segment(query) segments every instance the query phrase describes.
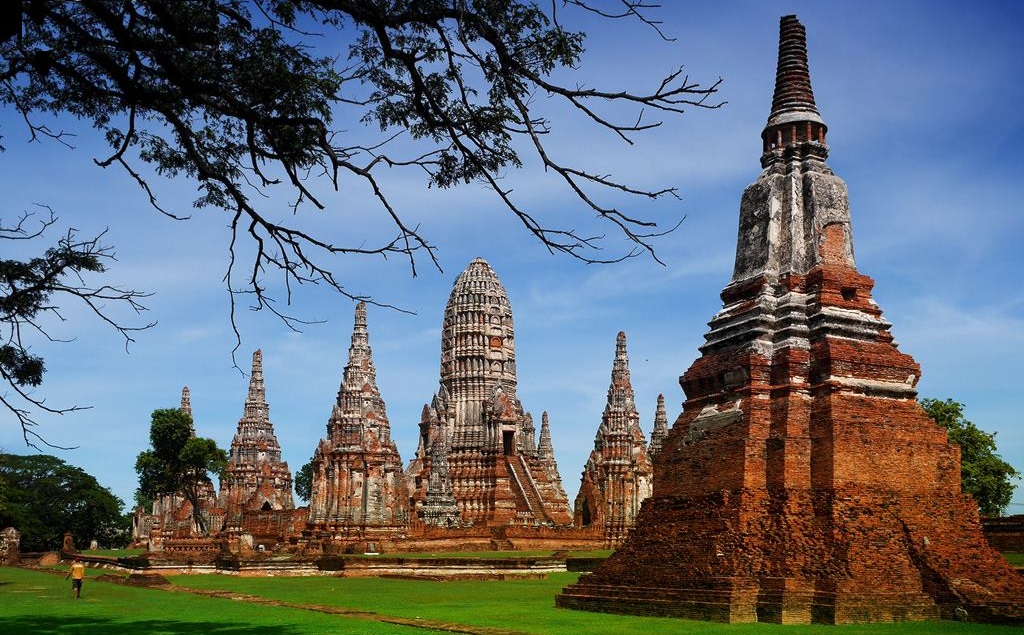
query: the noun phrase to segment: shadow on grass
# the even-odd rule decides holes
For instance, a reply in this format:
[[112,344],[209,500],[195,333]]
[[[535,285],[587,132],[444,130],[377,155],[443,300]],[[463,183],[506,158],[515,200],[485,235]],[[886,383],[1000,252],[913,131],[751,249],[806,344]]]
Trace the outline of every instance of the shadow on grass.
[[0,633],[30,633],[34,635],[95,635],[99,633],[129,632],[136,633],[157,633],[171,635],[197,635],[201,634],[222,635],[299,635],[301,629],[278,625],[229,624],[203,621],[181,622],[166,620],[134,620],[129,623],[118,620],[96,617],[54,616],[19,616],[15,618],[0,618]]

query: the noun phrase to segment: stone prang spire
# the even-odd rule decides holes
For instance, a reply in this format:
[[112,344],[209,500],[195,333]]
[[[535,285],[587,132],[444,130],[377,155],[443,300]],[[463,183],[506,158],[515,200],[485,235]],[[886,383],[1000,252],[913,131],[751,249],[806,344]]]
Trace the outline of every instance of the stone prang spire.
[[420,423],[420,440],[417,453],[406,471],[418,514],[423,518],[428,485],[435,481],[430,470],[442,430],[445,442],[444,451],[452,492],[458,505],[461,522],[493,526],[515,521],[549,525],[568,525],[571,521],[567,500],[559,481],[549,475],[558,472],[552,461],[540,463],[532,417],[525,411],[516,394],[517,382],[512,309],[505,289],[488,262],[478,257],[456,279],[444,313],[441,344],[440,385],[432,408],[426,409]]
[[385,538],[387,534],[400,531],[408,521],[408,496],[401,457],[391,435],[385,404],[376,383],[376,373],[369,342],[365,302],[359,302],[356,307],[348,359],[335,403],[327,424],[327,435],[319,444],[312,459],[313,475],[309,513],[310,521],[318,530],[370,538]]
[[622,542],[633,525],[642,503],[651,493],[653,469],[640,423],[631,383],[625,332],[618,332],[606,406],[595,439],[595,445],[583,470],[580,489],[575,501],[575,524],[580,527],[595,527],[603,531],[606,547],[613,548]]
[[517,384],[512,310],[506,291],[495,273],[486,261],[477,257],[456,280],[445,310],[442,330],[440,382],[449,395],[449,407],[456,423],[448,442],[452,450],[497,451],[503,440],[494,435],[485,422],[485,405],[499,389],[516,409],[522,408],[515,396]]
[[624,544],[592,573],[562,592],[555,605],[601,611],[667,615],[734,622],[854,623],[951,618],[964,612],[971,619],[1024,623],[1024,580],[989,546],[981,531],[976,502],[961,491],[959,451],[917,403],[918,363],[898,349],[871,291],[875,282],[855,268],[847,186],[826,164],[825,127],[811,93],[804,30],[794,15],[781,19],[777,84],[771,114],[763,134],[762,174],[742,194],[735,268],[698,358],[679,380],[687,398],[657,460],[654,491]]
[[191,419],[193,415],[191,406],[189,386],[183,386],[181,394],[180,410],[189,415],[190,419],[190,428],[191,436],[195,436],[196,433],[195,429],[194,420]]
[[192,412],[190,398],[190,392],[188,386],[184,386],[182,389],[180,409],[184,412],[191,416],[192,416]]
[[554,453],[548,414],[545,410],[542,414],[542,421],[540,435],[537,447],[537,463],[544,471],[558,499],[567,499],[563,486]]
[[653,430],[651,434],[649,449],[649,453],[653,459],[662,449],[664,441],[668,434],[667,412],[666,411],[664,395],[659,393],[657,403]]
[[554,462],[554,455],[550,429],[548,413],[545,410],[542,414],[542,423],[540,437],[538,444],[538,458],[544,461]]
[[293,509],[292,478],[286,462],[282,461],[281,450],[269,417],[270,408],[266,400],[262,362],[262,352],[258,350],[253,353],[249,387],[241,418],[230,446],[228,467],[221,476],[220,489],[221,506],[225,508],[229,527],[246,511]]

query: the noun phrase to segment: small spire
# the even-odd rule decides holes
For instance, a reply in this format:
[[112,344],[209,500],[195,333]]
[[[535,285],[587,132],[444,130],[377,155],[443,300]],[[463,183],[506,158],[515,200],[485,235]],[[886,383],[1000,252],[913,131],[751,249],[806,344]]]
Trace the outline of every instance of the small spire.
[[625,332],[621,331],[617,334],[616,351],[611,376],[611,381],[608,392],[607,410],[635,411],[633,396],[633,390],[631,385],[628,354],[627,349],[627,340]]
[[195,436],[195,429],[190,400],[190,392],[188,386],[183,386],[181,394],[181,403],[179,409],[189,416],[189,420],[190,436]]
[[181,402],[180,409],[186,413],[191,416],[192,412],[190,400],[190,391],[188,386],[183,386],[181,394]]
[[356,304],[353,332],[351,338],[350,358],[351,356],[351,351],[358,348],[365,350],[368,346],[368,337],[366,313],[366,306],[365,302],[361,301]]
[[262,367],[262,351],[258,348],[253,354],[250,380],[247,399],[245,405],[244,415],[246,419],[264,421],[269,420],[269,407],[266,401],[264,381]]
[[345,369],[345,383],[351,386],[361,387],[368,382],[373,390],[377,390],[375,379],[375,370],[372,359],[372,352],[369,342],[366,308],[365,302],[360,301],[355,308],[354,324],[350,343],[348,364]]
[[544,461],[554,461],[554,455],[550,429],[548,413],[545,410],[542,414],[542,421],[540,435],[537,449],[539,458]]
[[794,14],[780,18],[780,34],[776,81],[772,104],[772,109],[762,136],[764,147],[763,165],[770,165],[772,151],[799,144],[812,143],[816,146],[815,155],[827,154],[825,147],[825,135],[828,129],[817,108],[811,85],[806,42],[806,30]]
[[664,441],[668,434],[667,415],[665,404],[665,400],[663,394],[659,394],[657,400],[657,404],[653,430],[651,436],[649,451],[652,457],[659,453],[663,447]]

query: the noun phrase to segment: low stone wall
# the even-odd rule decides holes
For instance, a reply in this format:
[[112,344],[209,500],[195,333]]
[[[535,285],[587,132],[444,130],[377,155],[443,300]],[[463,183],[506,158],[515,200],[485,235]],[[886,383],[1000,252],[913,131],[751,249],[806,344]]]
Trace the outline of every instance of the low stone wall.
[[[123,558],[75,554],[90,567],[126,572],[135,576],[194,574],[219,574],[246,577],[334,576],[343,577],[393,577],[441,580],[470,579],[499,579],[541,577],[553,572],[562,572],[567,570],[565,557],[462,558],[457,557],[423,558],[392,556],[326,556],[316,559],[296,558],[274,554],[243,558],[231,555],[223,555],[211,561],[195,562],[175,558],[142,556]],[[59,556],[53,553],[55,563]]]
[[433,558],[365,557],[345,559],[343,573],[344,577],[393,577],[446,580],[461,579],[499,579],[533,577],[543,577],[549,573],[566,571],[566,563],[564,558],[515,558],[495,559],[473,558]]
[[983,532],[990,545],[997,550],[1006,553],[1024,553],[1024,514],[1004,517],[985,517],[981,519]]

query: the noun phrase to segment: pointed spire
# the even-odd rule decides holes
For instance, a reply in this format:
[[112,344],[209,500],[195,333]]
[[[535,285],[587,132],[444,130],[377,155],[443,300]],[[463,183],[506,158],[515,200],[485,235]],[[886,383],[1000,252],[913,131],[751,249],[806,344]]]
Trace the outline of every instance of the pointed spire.
[[269,414],[269,406],[266,400],[261,350],[256,350],[253,354],[248,392],[241,418],[230,446],[228,469],[221,475],[221,501],[234,523],[247,505],[258,505],[269,504],[272,509],[291,509],[295,507],[291,491],[292,478],[287,465],[281,458],[281,451]]
[[780,18],[780,36],[776,80],[771,112],[762,135],[764,146],[763,166],[772,163],[771,151],[810,142],[815,146],[813,154],[823,157],[827,154],[824,137],[828,129],[817,108],[811,85],[806,42],[806,30],[794,14]]
[[611,381],[608,394],[607,410],[613,409],[623,411],[634,411],[635,407],[632,387],[630,379],[629,360],[626,343],[626,333],[621,331],[617,334],[616,351],[611,376]]
[[267,421],[269,417],[269,407],[266,401],[262,364],[262,351],[258,348],[253,354],[250,380],[247,397],[244,408],[244,418],[253,421]]
[[550,429],[548,413],[545,410],[542,414],[542,421],[540,435],[537,448],[538,458],[543,461],[554,461],[554,455]]
[[342,392],[346,387],[355,394],[361,393],[369,393],[374,396],[379,396],[379,390],[376,384],[376,376],[368,334],[366,308],[365,302],[360,301],[356,306],[348,362],[344,370],[344,376],[338,402],[340,405]]
[[390,425],[387,418],[386,407],[376,382],[376,373],[369,340],[365,302],[359,302],[356,307],[347,363],[344,368],[335,406],[327,425],[328,435],[334,443],[349,446],[360,446],[367,441],[367,433],[372,432],[381,443],[391,444]]
[[663,447],[664,441],[668,434],[667,416],[664,395],[659,393],[657,400],[657,404],[653,430],[651,436],[649,452],[652,457],[659,453]]
[[181,402],[180,409],[191,416],[192,412],[190,400],[190,391],[188,386],[183,386],[181,394]]
[[355,313],[354,324],[349,352],[349,357],[350,363],[356,359],[369,358],[371,354],[369,345],[365,302],[360,301],[356,306]]
[[[192,414],[192,410],[190,400],[190,392],[188,386],[183,386],[181,394],[181,399],[180,410],[188,414],[191,420]],[[195,436],[194,420],[189,423],[192,436]]]

